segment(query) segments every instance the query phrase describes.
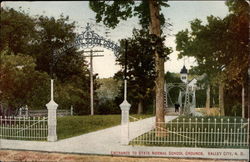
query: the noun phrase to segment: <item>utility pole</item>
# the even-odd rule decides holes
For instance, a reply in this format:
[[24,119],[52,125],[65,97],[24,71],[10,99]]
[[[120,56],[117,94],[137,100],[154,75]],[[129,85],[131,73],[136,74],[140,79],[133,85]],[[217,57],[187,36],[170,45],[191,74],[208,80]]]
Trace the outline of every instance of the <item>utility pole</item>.
[[83,57],[90,57],[90,93],[91,101],[90,99],[91,111],[91,115],[94,115],[94,111],[93,96],[93,57],[102,57],[105,55],[93,55],[93,52],[105,52],[102,50],[97,50],[93,51],[92,49],[89,51],[83,51],[83,53],[90,53],[90,55],[86,56]]

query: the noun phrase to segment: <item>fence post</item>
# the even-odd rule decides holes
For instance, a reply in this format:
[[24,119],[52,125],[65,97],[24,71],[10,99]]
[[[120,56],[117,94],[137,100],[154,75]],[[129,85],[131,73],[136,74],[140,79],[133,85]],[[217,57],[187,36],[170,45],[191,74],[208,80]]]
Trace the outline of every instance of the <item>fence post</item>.
[[73,116],[73,105],[71,105],[71,109],[70,110],[71,116]]
[[29,109],[28,111],[28,106],[26,104],[25,109],[25,117],[28,117],[29,112],[28,114]]
[[121,144],[124,145],[128,145],[129,143],[129,113],[130,107],[131,105],[126,101],[128,100],[124,100],[123,103],[120,104],[121,112],[122,110],[121,121]]
[[22,107],[20,107],[19,110],[19,116],[22,116]]
[[57,102],[56,104],[53,98],[53,80],[51,80],[51,99],[49,103],[47,104],[46,105],[46,106],[48,110],[48,135],[47,140],[51,142],[53,142],[57,140],[56,126],[57,124],[56,111],[58,106]]

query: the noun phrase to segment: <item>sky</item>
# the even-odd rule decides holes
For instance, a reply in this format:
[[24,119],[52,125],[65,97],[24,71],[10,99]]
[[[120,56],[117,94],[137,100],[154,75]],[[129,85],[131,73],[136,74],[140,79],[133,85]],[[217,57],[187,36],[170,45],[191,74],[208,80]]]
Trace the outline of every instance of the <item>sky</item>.
[[[118,43],[119,40],[124,38],[131,37],[133,28],[140,28],[137,18],[131,18],[125,21],[121,21],[119,25],[114,29],[109,29],[102,24],[98,25],[95,22],[95,13],[89,8],[88,1],[7,1],[1,3],[1,7],[6,7],[13,8],[19,11],[19,7],[28,12],[31,16],[40,15],[45,15],[49,17],[54,16],[52,17],[58,18],[62,14],[65,16],[69,16],[70,21],[76,21],[77,25],[76,32],[80,33],[85,31],[86,24],[89,23],[91,24],[91,28],[98,34]],[[175,42],[175,34],[182,30],[190,29],[190,22],[196,18],[202,20],[206,25],[206,17],[212,15],[217,16],[221,18],[225,17],[228,13],[228,9],[224,1],[169,1],[168,3],[170,7],[161,9],[164,15],[169,21],[173,26],[169,29],[164,30],[164,33],[168,35],[165,42],[165,46],[172,47],[173,51],[170,55],[170,59],[165,62],[165,72],[167,71],[179,73],[185,62],[187,69],[190,69],[190,66],[195,66],[195,62],[194,58],[189,58],[181,59],[177,59],[178,51],[175,50],[176,45]],[[99,78],[104,78],[111,77],[122,67],[116,65],[114,53],[111,51],[100,47],[96,47],[93,49],[100,50],[104,50],[104,53],[97,53],[105,56],[101,57],[95,57],[93,60],[93,69],[94,73],[98,73]],[[85,59],[89,62],[89,57]],[[105,32],[109,32],[106,36]],[[139,1],[135,2],[139,4]]]

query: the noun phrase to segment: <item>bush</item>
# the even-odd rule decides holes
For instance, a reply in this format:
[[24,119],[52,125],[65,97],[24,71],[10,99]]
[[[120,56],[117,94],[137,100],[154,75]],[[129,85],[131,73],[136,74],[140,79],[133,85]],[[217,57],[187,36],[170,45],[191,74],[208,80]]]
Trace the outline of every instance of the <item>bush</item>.
[[97,106],[97,114],[103,115],[104,114],[120,114],[121,112],[119,105],[118,105],[113,101],[115,100],[106,99],[108,100],[101,100]]

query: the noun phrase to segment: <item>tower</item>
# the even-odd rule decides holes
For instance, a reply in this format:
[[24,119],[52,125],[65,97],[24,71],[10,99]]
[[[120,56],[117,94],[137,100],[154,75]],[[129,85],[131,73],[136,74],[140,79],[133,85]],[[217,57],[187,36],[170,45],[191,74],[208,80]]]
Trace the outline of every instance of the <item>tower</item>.
[[183,82],[187,84],[188,82],[188,75],[187,70],[185,66],[186,65],[184,65],[180,72],[180,78],[182,81]]

